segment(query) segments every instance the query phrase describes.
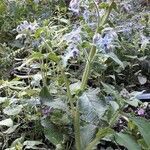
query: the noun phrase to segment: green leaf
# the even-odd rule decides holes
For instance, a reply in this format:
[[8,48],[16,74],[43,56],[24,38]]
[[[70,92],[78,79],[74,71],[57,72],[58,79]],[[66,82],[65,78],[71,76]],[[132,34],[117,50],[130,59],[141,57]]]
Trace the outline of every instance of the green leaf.
[[130,136],[132,135],[121,133],[116,133],[115,136],[115,141],[119,144],[126,147],[128,150],[141,150],[139,145],[138,144],[135,140],[134,137]]
[[114,98],[119,98],[120,97],[118,92],[116,91],[115,90],[114,86],[110,85],[111,84],[106,84],[102,82],[101,82],[103,86],[106,93],[111,94],[114,96],[116,97]]
[[40,52],[33,52],[31,56],[30,55],[29,59],[35,59],[39,60],[43,58],[43,54]]
[[48,102],[52,101],[52,96],[51,96],[47,87],[48,86],[44,86],[41,90],[39,96],[40,96],[40,100],[42,104],[48,103]]
[[80,131],[81,135],[81,144],[83,150],[93,139],[96,132],[96,126],[91,124],[89,124],[87,125],[83,127],[82,126]]
[[35,146],[43,144],[42,142],[38,141],[24,141],[23,145],[25,146],[25,149],[34,149],[35,147]]
[[61,58],[54,53],[52,51],[48,56],[49,59],[55,62],[58,62],[60,59]]
[[118,103],[114,101],[110,101],[109,103],[110,103],[113,113],[117,111],[119,108],[119,107]]
[[124,69],[124,65],[122,61],[120,61],[116,54],[115,54],[112,52],[109,53],[104,55],[106,55],[106,57],[110,57],[112,59],[119,65]]
[[94,149],[95,146],[99,143],[101,139],[108,135],[112,134],[112,133],[115,131],[108,127],[104,128],[99,129],[98,133],[97,133],[95,138],[92,142],[91,141],[85,149],[86,150],[90,150]]
[[80,88],[81,84],[81,81],[77,81],[79,82],[76,82],[72,84],[70,84],[70,90],[72,95],[76,93]]
[[22,143],[23,145],[24,138],[25,136],[23,134],[22,136],[16,139],[12,142],[11,147],[16,147],[18,145],[22,145],[22,148],[23,147]]
[[45,136],[51,143],[55,145],[60,144],[62,143],[63,139],[63,133],[60,127],[57,126],[53,124],[47,119],[45,119],[47,118],[43,119],[42,118],[41,123],[44,128],[44,132]]
[[107,108],[106,104],[101,100],[98,98],[97,94],[99,93],[99,89],[89,89],[89,90],[85,92],[80,96],[79,101],[79,109],[82,113],[83,115],[81,116],[83,120],[87,121],[88,122],[95,123],[101,119],[105,112]]
[[60,99],[54,99],[53,101],[49,101],[44,103],[46,105],[51,107],[55,109],[63,110],[65,112],[69,112],[69,108],[67,104],[68,103],[66,103]]
[[117,6],[116,2],[113,1],[110,7],[117,11]]
[[14,116],[18,114],[22,111],[23,106],[21,105],[18,105],[14,106],[9,106],[4,109],[3,108],[3,113],[9,115],[10,116]]
[[5,12],[7,7],[6,6],[2,0],[0,3],[0,15],[1,15]]
[[150,128],[150,122],[147,120],[143,118],[130,117],[131,119],[135,124],[138,128],[145,141],[149,148],[150,148],[150,130],[149,132]]
[[7,97],[0,97],[0,104],[4,103],[7,99]]
[[138,142],[141,146],[143,150],[149,150],[148,146],[147,145],[144,140],[145,139],[142,139],[138,140]]
[[109,4],[105,2],[101,2],[99,6],[100,9],[105,9],[109,8]]
[[14,132],[20,124],[19,124],[12,126],[2,133],[9,134],[10,134]]
[[139,100],[135,98],[131,98],[133,99],[127,100],[124,102],[132,106],[137,107],[138,107],[139,101]]
[[11,118],[10,118],[8,119],[7,119],[0,121],[0,126],[5,126],[9,127],[13,126],[13,122]]

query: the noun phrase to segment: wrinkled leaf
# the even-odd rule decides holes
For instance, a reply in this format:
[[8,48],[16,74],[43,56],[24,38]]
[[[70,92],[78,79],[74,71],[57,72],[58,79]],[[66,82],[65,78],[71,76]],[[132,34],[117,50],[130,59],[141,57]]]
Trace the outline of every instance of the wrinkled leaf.
[[92,123],[99,121],[97,120],[101,119],[105,112],[107,108],[106,104],[101,100],[98,98],[97,94],[99,93],[99,89],[89,89],[89,90],[85,92],[80,96],[79,101],[79,109],[82,113],[83,114],[82,118],[86,120],[88,122],[94,122]]
[[45,102],[44,104],[47,106],[51,107],[55,109],[59,109],[65,111],[65,112],[69,112],[69,107],[68,109],[67,103],[66,103],[60,99],[56,99],[53,101]]
[[81,131],[81,141],[82,149],[83,149],[91,142],[94,137],[96,130],[96,126],[91,124],[90,124],[88,125],[87,125],[81,128],[80,133]]
[[58,127],[50,122],[48,119],[43,119],[42,118],[41,123],[44,128],[44,132],[45,136],[52,144],[56,145],[62,143],[63,139],[63,133],[60,129],[60,127]]
[[52,101],[52,97],[49,92],[48,88],[45,86],[44,86],[40,92],[40,95],[39,93],[41,103],[44,104],[49,102]]
[[127,103],[132,106],[137,107],[139,104],[139,100],[135,98],[133,98],[129,100],[124,101]]

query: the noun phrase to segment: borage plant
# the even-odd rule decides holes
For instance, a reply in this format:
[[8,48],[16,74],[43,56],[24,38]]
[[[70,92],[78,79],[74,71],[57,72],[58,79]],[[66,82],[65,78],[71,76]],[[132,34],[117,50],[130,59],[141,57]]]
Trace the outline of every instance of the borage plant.
[[[64,136],[66,133],[71,134],[70,136],[74,135],[75,146],[77,150],[86,149],[92,149],[98,142],[102,138],[111,133],[112,133],[112,129],[108,127],[102,128],[99,127],[102,117],[107,109],[108,106],[102,101],[100,101],[98,96],[99,90],[98,88],[94,89],[87,89],[87,81],[90,75],[90,72],[96,53],[99,53],[99,49],[102,47],[105,54],[105,49],[110,48],[109,45],[112,39],[106,36],[102,37],[101,34],[105,27],[112,9],[116,6],[115,2],[113,0],[110,4],[105,2],[101,13],[99,9],[99,5],[94,1],[89,2],[71,1],[70,4],[70,9],[77,15],[84,14],[85,22],[79,26],[76,25],[72,31],[64,36],[64,41],[66,41],[67,47],[67,51],[61,58],[61,62],[58,62],[59,67],[61,75],[63,79],[67,93],[67,97],[65,96],[68,101],[57,100],[53,100],[48,91],[48,89],[45,85],[41,91],[40,96],[42,104],[48,106],[44,111],[49,112],[50,115],[42,119],[42,124],[45,130],[46,137],[55,145],[59,144],[64,141]],[[69,70],[67,67],[69,60],[79,56],[81,52],[79,49],[83,48],[83,43],[89,46],[84,48],[85,52],[82,49],[83,55],[88,55],[84,72],[82,77],[81,82],[79,81],[70,85]],[[70,130],[66,131],[65,130],[70,123]],[[87,32],[91,28],[90,34]],[[89,52],[85,51],[90,48]],[[85,9],[86,10],[82,10],[81,7]],[[93,9],[94,11],[89,12]],[[85,33],[82,31],[85,30]],[[90,37],[93,36],[93,38]]]
[[[130,12],[131,7],[128,3],[111,1],[107,2],[102,2],[98,0],[71,0],[69,7],[70,12],[66,12],[65,1],[51,1],[45,0],[43,1],[25,1],[25,11],[30,10],[38,13],[32,18],[28,17],[24,18],[16,16],[17,21],[13,20],[19,26],[12,32],[16,32],[16,43],[22,44],[19,46],[15,45],[16,50],[14,54],[16,62],[13,70],[13,74],[16,78],[10,81],[0,81],[0,93],[5,96],[0,99],[0,104],[2,104],[2,121],[0,121],[0,126],[3,132],[1,132],[3,136],[1,141],[4,141],[3,147],[10,147],[10,149],[45,149],[50,148],[54,146],[57,149],[87,150],[96,149],[103,149],[107,144],[118,149],[125,147],[130,150],[149,149],[150,145],[149,140],[150,137],[149,133],[150,123],[144,119],[133,117],[136,112],[132,114],[125,113],[129,105],[134,108],[141,104],[136,98],[137,93],[133,92],[129,93],[125,88],[119,92],[112,85],[108,84],[108,78],[114,79],[109,82],[116,86],[117,88],[118,84],[115,78],[125,76],[122,71],[126,71],[126,67],[133,62],[127,62],[127,58],[137,59],[142,60],[136,56],[130,56],[135,51],[134,55],[142,55],[148,52],[148,40],[146,36],[142,36],[143,42],[141,48],[138,52],[138,47],[140,47],[136,41],[136,31],[132,31],[132,25],[129,31],[125,23],[124,18],[131,18],[131,13],[124,16],[126,11]],[[136,113],[141,116],[145,113],[143,109],[144,105]],[[43,130],[45,137],[50,141],[50,145],[43,137]],[[40,101],[36,98],[40,91]],[[140,77],[141,83],[147,82]],[[2,45],[5,51],[8,46]],[[23,2],[16,1],[19,6]],[[148,24],[145,19],[142,23]],[[122,17],[120,13],[125,10]],[[143,33],[147,31],[142,27]],[[134,39],[134,43],[128,43]],[[23,59],[18,59],[18,52],[20,57]],[[5,132],[5,126],[9,127]],[[21,51],[25,52],[21,55]],[[137,66],[134,63],[133,67]],[[122,89],[122,86],[117,89]],[[23,16],[16,11],[19,15]],[[133,38],[129,35],[132,34]]]
[[[88,78],[89,80],[94,61],[99,61],[101,66],[106,66],[105,62],[110,58],[114,60],[124,70],[124,65],[114,53],[114,41],[118,39],[117,33],[113,30],[111,22],[109,22],[109,18],[112,12],[117,11],[117,5],[114,1],[101,3],[94,1],[86,1],[72,0],[69,5],[75,16],[80,17],[81,21],[73,25],[73,30],[69,33],[65,34],[62,38],[61,44],[65,42],[64,47],[67,50],[63,56],[57,56],[48,45],[50,51],[57,57],[58,78],[57,85],[61,85],[60,92],[55,95],[51,95],[45,81],[45,85],[40,92],[40,97],[43,107],[43,117],[40,119],[45,132],[45,136],[55,145],[57,149],[66,149],[89,150],[94,149],[96,145],[100,143],[101,140],[112,141],[116,144],[122,145],[126,147],[130,150],[136,149],[140,149],[139,142],[145,141],[144,143],[149,146],[149,141],[145,138],[150,136],[140,130],[144,127],[148,129],[149,124],[143,119],[140,124],[135,117],[131,117],[123,112],[123,110],[127,104],[134,106],[139,104],[133,93],[128,100],[114,90],[114,88],[104,83],[100,80],[100,85],[104,87],[104,93],[111,94],[111,101],[101,97],[100,91],[99,87],[94,88],[87,86]],[[125,118],[128,127],[124,133],[118,133],[113,129],[119,118]],[[71,60],[75,64],[79,62],[79,55],[85,61],[80,63],[81,65],[86,65],[81,78],[79,72],[75,73],[69,68],[74,67],[70,62]],[[136,130],[133,126],[138,127],[141,133],[141,137],[136,136],[135,140],[132,136],[132,132]],[[125,143],[127,139],[128,143]],[[75,147],[73,146],[75,141]],[[146,124],[146,126],[142,125]]]

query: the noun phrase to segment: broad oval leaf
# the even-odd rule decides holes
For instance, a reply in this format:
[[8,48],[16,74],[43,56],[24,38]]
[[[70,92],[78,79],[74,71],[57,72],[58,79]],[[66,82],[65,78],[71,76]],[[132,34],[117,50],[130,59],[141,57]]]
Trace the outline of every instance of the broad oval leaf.
[[117,143],[124,146],[129,150],[141,150],[140,146],[138,144],[135,140],[134,137],[130,136],[132,135],[121,133],[116,133],[115,135],[115,139]]
[[81,144],[83,150],[90,142],[92,142],[93,139],[95,135],[96,131],[96,126],[91,124],[89,124],[87,125],[83,127],[82,126],[80,131],[81,135]]
[[85,92],[80,96],[79,101],[79,108],[81,112],[83,115],[80,117],[84,120],[88,122],[95,123],[99,121],[101,119],[105,112],[107,108],[106,104],[101,100],[98,98],[97,94],[99,93],[99,89],[89,89],[89,90]]
[[42,119],[41,122],[41,123],[44,128],[44,132],[45,136],[50,142],[56,146],[57,144],[61,144],[63,140],[63,132],[59,129],[61,128],[59,128],[55,125],[51,123],[48,119],[44,118],[46,119]]
[[141,118],[131,117],[131,119],[138,128],[145,141],[149,148],[150,148],[150,122],[147,120],[143,118]]
[[47,87],[48,86],[44,86],[41,90],[39,96],[40,96],[40,100],[42,104],[48,103],[48,102],[52,101],[52,96],[51,96]]

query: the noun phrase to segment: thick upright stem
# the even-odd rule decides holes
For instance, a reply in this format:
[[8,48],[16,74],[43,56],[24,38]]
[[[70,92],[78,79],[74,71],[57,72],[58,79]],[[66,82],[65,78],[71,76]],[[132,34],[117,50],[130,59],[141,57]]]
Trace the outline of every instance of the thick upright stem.
[[[86,86],[87,82],[90,72],[90,67],[94,59],[94,57],[96,53],[96,48],[93,44],[90,51],[90,52],[88,56],[88,60],[87,60],[84,72],[82,77],[81,90],[84,90]],[[110,13],[112,9],[112,6],[114,2],[112,2],[109,8],[106,12],[106,13],[101,20],[98,18],[98,22],[97,27],[95,33],[96,34],[99,32],[101,32],[102,28],[107,21],[109,17]],[[99,14],[98,9],[96,4],[96,9],[99,17]]]
[[78,106],[76,106],[75,114],[74,119],[74,124],[75,136],[75,140],[76,148],[77,150],[81,150],[81,142],[80,129],[80,116],[78,108]]
[[80,131],[80,117],[78,107],[77,105],[76,108],[74,106],[72,97],[70,89],[68,80],[65,73],[63,69],[62,68],[62,73],[65,83],[67,91],[67,94],[71,108],[71,112],[73,121],[74,128],[75,138],[75,142],[76,148],[77,150],[81,150],[81,146]]

